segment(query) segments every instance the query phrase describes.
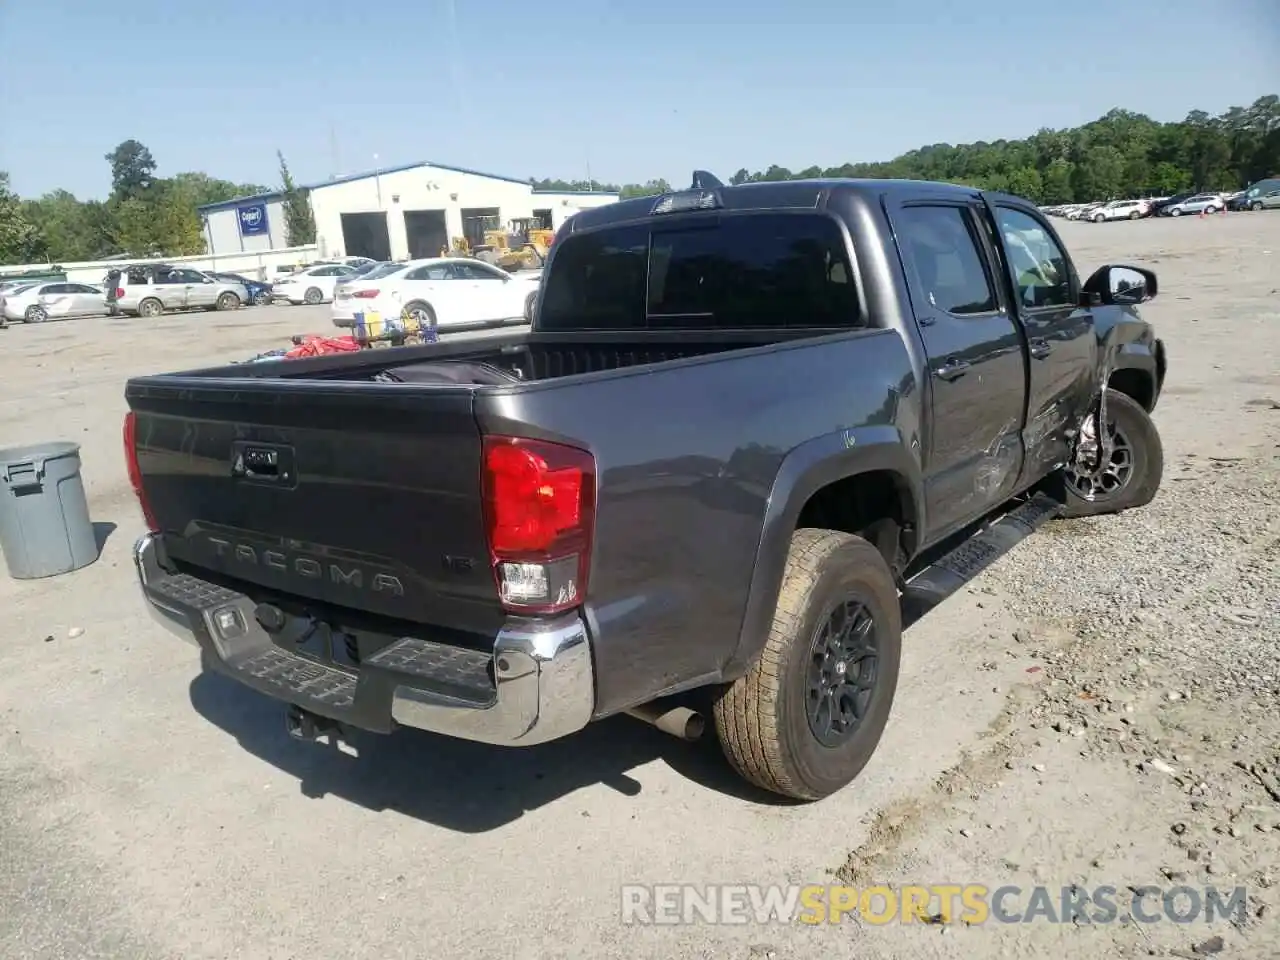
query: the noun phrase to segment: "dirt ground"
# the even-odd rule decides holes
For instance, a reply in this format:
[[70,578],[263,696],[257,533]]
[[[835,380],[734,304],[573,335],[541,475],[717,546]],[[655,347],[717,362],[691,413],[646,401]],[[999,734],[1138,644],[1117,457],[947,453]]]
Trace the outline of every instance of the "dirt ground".
[[[1165,442],[1165,486],[1150,508],[1120,517],[1053,523],[908,631],[899,698],[882,747],[856,784],[816,806],[777,805],[739,786],[711,744],[687,746],[630,719],[606,722],[564,742],[510,752],[413,733],[361,740],[357,758],[288,740],[279,706],[200,670],[193,650],[155,629],[141,607],[128,552],[142,524],[128,487],[120,444],[124,378],[251,356],[295,333],[328,329],[327,308],[271,308],[143,320],[88,320],[0,330],[0,447],[60,439],[81,442],[91,509],[104,549],[95,565],[48,581],[0,580],[0,952],[12,958],[626,957],[806,958],[1278,956],[1280,951],[1280,484],[1280,213],[1060,227],[1083,273],[1117,260],[1151,265],[1161,277],[1160,297],[1144,309],[1169,348],[1170,377],[1155,418]],[[1026,910],[1035,884],[1050,888],[1057,914],[1061,889],[1117,889],[1116,921],[874,924],[852,912],[841,924],[623,924],[621,885],[667,884],[1017,885],[1005,908]],[[1131,887],[1246,888],[1246,908],[1224,921],[1129,923]]]

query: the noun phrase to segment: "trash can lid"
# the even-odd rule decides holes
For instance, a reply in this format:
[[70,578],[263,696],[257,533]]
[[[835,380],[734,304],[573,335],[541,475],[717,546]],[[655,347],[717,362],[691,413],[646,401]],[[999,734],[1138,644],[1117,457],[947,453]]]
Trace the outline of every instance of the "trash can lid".
[[6,466],[37,461],[43,461],[75,455],[79,452],[81,446],[77,443],[65,441],[56,441],[47,443],[0,449],[0,465]]

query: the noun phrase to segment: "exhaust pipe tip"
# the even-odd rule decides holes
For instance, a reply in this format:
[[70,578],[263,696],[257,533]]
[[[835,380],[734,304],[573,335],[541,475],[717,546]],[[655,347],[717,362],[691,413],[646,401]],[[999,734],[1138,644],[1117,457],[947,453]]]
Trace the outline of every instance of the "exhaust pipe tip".
[[705,732],[705,719],[701,714],[687,707],[681,706],[665,708],[656,704],[650,703],[631,708],[625,711],[627,715],[643,721],[676,738],[691,742],[699,740]]

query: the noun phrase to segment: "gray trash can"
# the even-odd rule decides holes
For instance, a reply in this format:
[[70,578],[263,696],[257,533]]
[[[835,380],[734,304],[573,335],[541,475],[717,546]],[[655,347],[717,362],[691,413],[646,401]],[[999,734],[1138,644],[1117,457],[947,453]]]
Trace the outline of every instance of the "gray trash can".
[[80,472],[80,445],[69,442],[55,442],[0,450],[0,544],[10,575],[17,580],[48,577],[72,571],[93,563],[98,558],[98,548]]

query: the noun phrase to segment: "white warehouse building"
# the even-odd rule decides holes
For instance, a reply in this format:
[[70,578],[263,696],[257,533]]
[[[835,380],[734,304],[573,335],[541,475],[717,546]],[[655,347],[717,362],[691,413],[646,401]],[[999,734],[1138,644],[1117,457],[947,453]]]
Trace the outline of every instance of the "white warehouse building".
[[[336,178],[303,187],[309,194],[317,230],[318,257],[365,256],[383,261],[436,256],[463,237],[473,246],[481,242],[485,230],[504,228],[514,220],[531,220],[553,230],[578,211],[618,201],[618,193],[535,191],[528,181],[430,162],[420,162]],[[199,207],[210,256],[286,248],[288,244],[282,194],[277,192]]]

